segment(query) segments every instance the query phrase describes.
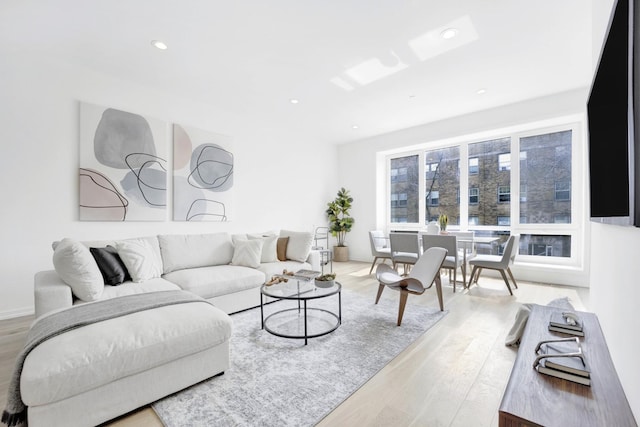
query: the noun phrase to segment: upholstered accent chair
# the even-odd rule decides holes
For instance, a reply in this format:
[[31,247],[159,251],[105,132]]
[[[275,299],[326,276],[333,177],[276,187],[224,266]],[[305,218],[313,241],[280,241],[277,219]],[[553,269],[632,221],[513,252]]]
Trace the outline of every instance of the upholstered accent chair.
[[440,270],[445,259],[447,253],[446,249],[438,247],[432,247],[423,253],[413,267],[408,276],[400,276],[397,271],[385,264],[378,265],[376,272],[376,277],[379,282],[379,287],[375,302],[377,305],[385,287],[400,292],[399,307],[397,325],[401,326],[403,316],[407,300],[409,295],[421,295],[435,283],[440,310],[443,311],[444,307],[440,274]]

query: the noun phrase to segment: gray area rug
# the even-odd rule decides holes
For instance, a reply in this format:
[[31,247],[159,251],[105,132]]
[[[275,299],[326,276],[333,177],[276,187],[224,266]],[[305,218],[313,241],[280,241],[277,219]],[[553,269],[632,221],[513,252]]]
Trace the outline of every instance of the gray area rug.
[[[309,340],[305,347],[304,340],[280,338],[260,329],[260,308],[232,315],[234,326],[231,342],[231,365],[224,375],[210,379],[154,403],[152,407],[167,427],[200,426],[313,426],[341,403],[416,339],[447,314],[436,309],[411,304],[410,296],[401,327],[396,327],[399,293],[387,290],[378,305],[374,305],[374,297],[366,298],[345,289],[342,293],[342,325],[332,333]],[[308,307],[322,307],[337,311],[337,295],[323,299],[310,302]],[[265,306],[265,314],[291,306],[291,301],[281,301]],[[327,316],[314,312],[314,323],[319,324],[328,323]],[[282,328],[291,321],[283,315]],[[289,312],[297,318],[297,310]]]

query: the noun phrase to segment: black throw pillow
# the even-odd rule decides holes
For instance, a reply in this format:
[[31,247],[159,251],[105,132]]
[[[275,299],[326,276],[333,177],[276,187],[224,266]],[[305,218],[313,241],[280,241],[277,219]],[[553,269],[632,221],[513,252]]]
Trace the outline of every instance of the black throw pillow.
[[108,246],[103,248],[90,248],[90,252],[96,261],[104,280],[105,285],[110,285],[115,286],[131,280],[131,278],[126,267],[119,256],[116,249],[112,246]]

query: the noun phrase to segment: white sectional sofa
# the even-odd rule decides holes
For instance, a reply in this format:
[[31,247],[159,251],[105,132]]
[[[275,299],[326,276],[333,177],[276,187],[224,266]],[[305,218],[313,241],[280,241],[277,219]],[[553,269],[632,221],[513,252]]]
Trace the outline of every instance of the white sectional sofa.
[[[34,291],[36,318],[48,312],[87,302],[130,294],[164,290],[183,289],[206,299],[225,312],[231,313],[258,306],[260,302],[259,288],[274,274],[302,269],[320,270],[320,253],[312,249],[312,233],[283,230],[279,233],[231,234],[227,233],[162,235],[113,241],[93,241],[79,242],[66,239],[54,243],[54,265],[56,269],[36,273]],[[134,277],[130,280],[116,286],[104,284],[103,277],[88,248],[105,248],[109,246],[115,248],[122,259]],[[128,259],[122,254],[128,254]]]
[[228,314],[260,305],[260,286],[274,274],[302,269],[320,270],[320,253],[311,250],[312,233],[282,231],[277,235],[273,233],[239,234],[218,233],[193,235],[162,235],[113,241],[79,242],[67,238],[54,243],[54,270],[37,272],[35,276],[35,298],[36,322],[46,322],[73,312],[93,313],[108,304],[108,311],[125,300],[113,298],[150,293],[165,291],[186,291],[209,301],[152,308],[80,327],[53,337],[35,347],[26,356],[20,378],[21,401],[27,406],[29,426],[90,426],[99,424],[208,378],[223,373],[229,366],[229,342],[232,332],[232,320]]

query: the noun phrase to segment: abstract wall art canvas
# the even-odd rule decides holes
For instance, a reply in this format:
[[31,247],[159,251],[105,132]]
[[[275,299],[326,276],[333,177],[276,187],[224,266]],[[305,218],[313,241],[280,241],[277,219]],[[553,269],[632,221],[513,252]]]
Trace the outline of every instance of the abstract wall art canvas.
[[232,138],[195,128],[174,124],[173,129],[174,150],[173,209],[173,220],[178,221],[214,221],[219,222],[230,221],[232,216],[232,196],[234,172],[234,159],[232,151]]
[[167,126],[166,122],[141,116],[133,113],[86,103],[80,103],[80,148],[79,193],[80,220],[91,221],[166,221],[167,191]]

